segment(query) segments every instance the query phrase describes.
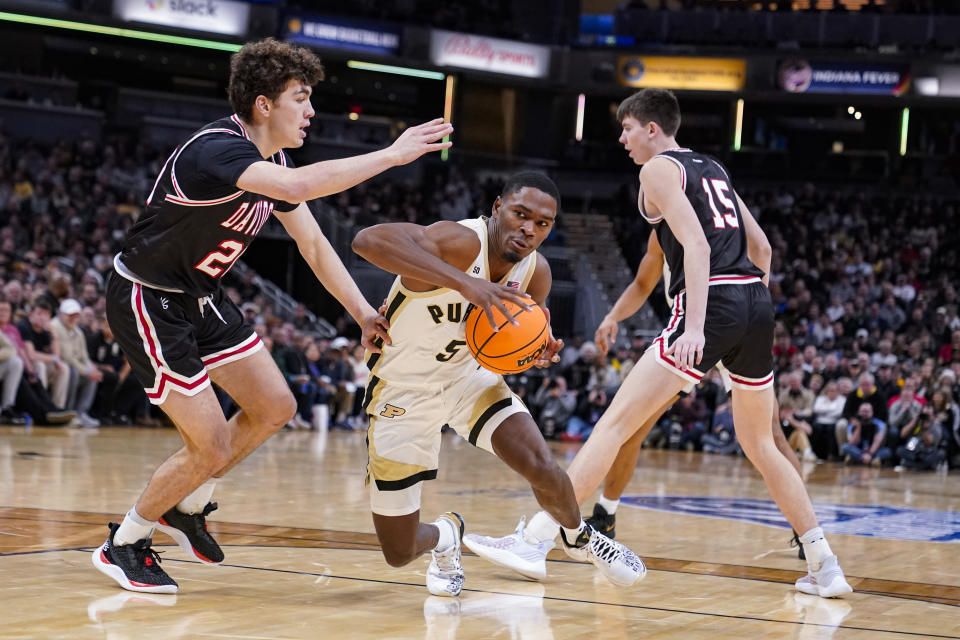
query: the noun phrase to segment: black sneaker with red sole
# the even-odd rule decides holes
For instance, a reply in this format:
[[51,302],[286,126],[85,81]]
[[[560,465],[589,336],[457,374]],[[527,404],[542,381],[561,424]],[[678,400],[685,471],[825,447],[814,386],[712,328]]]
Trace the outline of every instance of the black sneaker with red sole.
[[206,521],[206,516],[217,508],[217,503],[208,503],[200,514],[186,514],[181,512],[175,507],[166,512],[158,521],[156,529],[172,537],[183,550],[205,563],[214,564],[222,563],[225,555],[214,538],[209,534]]
[[178,585],[160,566],[160,556],[151,546],[153,541],[149,538],[141,539],[132,544],[116,546],[113,542],[119,523],[109,522],[110,535],[103,545],[94,550],[92,557],[93,565],[100,571],[112,578],[122,587],[130,591],[153,593],[178,593]]

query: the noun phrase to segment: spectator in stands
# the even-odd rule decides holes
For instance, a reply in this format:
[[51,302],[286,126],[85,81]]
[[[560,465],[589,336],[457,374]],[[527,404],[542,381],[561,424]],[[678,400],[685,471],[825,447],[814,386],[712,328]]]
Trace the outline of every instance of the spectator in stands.
[[563,370],[563,375],[569,382],[570,388],[578,391],[588,388],[593,371],[594,363],[597,357],[599,350],[593,342],[589,341],[585,341],[580,347],[577,359],[567,368]]
[[537,422],[545,438],[553,439],[563,432],[568,421],[577,405],[577,397],[575,393],[568,390],[566,377],[560,375],[549,377],[544,377],[541,386],[533,395],[531,402],[532,406],[537,410]]
[[356,388],[353,383],[354,375],[354,368],[349,356],[351,345],[349,339],[339,335],[331,341],[328,353],[330,363],[329,370],[331,382],[335,387],[333,402],[333,410],[330,415],[334,417],[333,427],[349,430],[353,428],[353,424],[347,420],[352,410]]
[[835,432],[837,424],[842,417],[846,397],[839,392],[838,382],[830,381],[825,384],[821,394],[816,397],[813,408],[812,423],[811,448],[819,460],[830,460],[839,454]]
[[944,437],[944,427],[936,418],[933,406],[929,402],[909,424],[902,429],[901,436],[905,443],[897,449],[896,455],[900,462],[895,470],[900,471],[904,469],[927,470],[934,470],[946,457],[946,451],[941,447]]
[[78,411],[78,422],[85,428],[97,428],[101,423],[90,415],[98,385],[103,379],[103,373],[92,361],[88,352],[86,337],[78,324],[82,306],[74,299],[66,297],[60,305],[58,317],[51,321],[51,329],[59,344],[63,362],[69,366],[71,380],[67,408]]
[[132,424],[145,415],[147,407],[147,399],[142,387],[134,376],[130,375],[131,369],[114,337],[113,332],[105,318],[101,318],[88,341],[88,351],[94,364],[103,373],[103,380],[98,386],[93,415],[98,419],[109,424],[128,425]]
[[0,422],[7,424],[24,424],[24,418],[14,410],[18,391],[24,372],[24,363],[17,353],[17,348],[4,332],[0,332]]
[[22,310],[24,306],[23,289],[21,283],[16,280],[10,280],[3,288],[3,297],[11,306],[12,310],[15,312]]
[[689,395],[680,398],[665,414],[659,423],[664,424],[663,431],[667,436],[667,446],[671,449],[685,449],[689,451],[702,449],[702,437],[706,430],[706,407],[703,399],[697,397],[696,390]]
[[[957,466],[960,461],[960,426],[960,408],[953,399],[948,387],[942,387],[933,393],[930,399],[930,403],[936,421],[941,427],[943,431],[943,441],[942,446],[946,451],[947,459],[951,466]],[[947,370],[951,375],[953,371]]]
[[[855,415],[862,403],[867,402],[873,407],[873,415],[878,419],[884,422],[887,417],[887,399],[880,395],[876,386],[874,376],[868,372],[859,375],[857,388],[847,396],[847,402],[844,409],[844,417],[849,418]],[[851,366],[851,372],[860,369],[859,362],[853,362]]]
[[70,383],[70,368],[60,357],[60,347],[56,339],[49,330],[52,314],[52,309],[46,300],[41,298],[34,301],[28,317],[17,324],[17,328],[24,342],[29,359],[36,371],[38,377],[47,391],[54,406],[61,409],[66,407]]
[[883,445],[886,437],[886,424],[874,416],[873,404],[866,402],[862,402],[847,427],[847,441],[841,448],[845,463],[855,462],[861,464],[869,464],[873,466],[880,466],[883,462],[891,457],[891,450]]
[[561,435],[561,440],[577,442],[585,441],[591,434],[596,423],[609,405],[609,399],[603,386],[596,386],[584,394],[578,403],[574,413],[567,421],[565,430]]
[[888,422],[889,430],[887,445],[894,452],[902,443],[900,433],[906,426],[914,421],[924,406],[925,400],[916,396],[916,380],[907,377],[898,396],[891,398],[889,408],[889,418]]
[[272,332],[273,349],[271,351],[273,358],[287,382],[297,402],[297,412],[287,425],[295,428],[310,429],[311,425],[309,420],[316,397],[317,387],[309,372],[306,354],[293,343],[294,335],[293,325],[289,323],[283,323]]
[[712,427],[709,432],[703,435],[702,440],[703,451],[708,453],[729,454],[737,453],[739,447],[735,433],[732,411],[728,401],[718,406],[714,414]]

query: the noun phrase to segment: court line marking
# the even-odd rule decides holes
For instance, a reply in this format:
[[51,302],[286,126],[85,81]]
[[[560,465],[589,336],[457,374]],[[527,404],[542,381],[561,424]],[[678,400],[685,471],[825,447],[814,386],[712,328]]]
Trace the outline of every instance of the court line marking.
[[[221,530],[218,525],[216,533],[223,535],[245,536],[256,538],[272,538],[280,540],[292,540],[305,543],[323,543],[331,545],[327,547],[302,545],[295,547],[280,545],[255,545],[268,548],[323,548],[345,550],[375,550],[379,548],[379,544],[375,542],[352,541],[339,539],[300,537],[261,533],[244,533]],[[960,598],[912,593],[899,593],[861,588],[857,592],[877,596],[926,602],[952,607],[960,607]],[[774,584],[792,584],[792,580],[736,575],[732,572],[725,574],[662,567],[649,570],[661,572],[763,582]],[[294,527],[287,527],[279,525],[263,525],[244,523],[222,523],[226,525],[232,524],[266,528],[273,527],[308,531],[373,536],[368,533]],[[92,523],[73,520],[50,519],[22,516],[10,516],[0,515],[0,519],[35,521],[92,526]],[[867,581],[877,581],[939,588],[955,589],[955,585],[944,585],[931,583],[894,581],[857,576],[849,576],[849,578]],[[744,565],[713,563],[705,563],[719,567],[753,569],[761,571],[789,572],[801,574],[801,571]],[[648,557],[647,560],[661,560],[666,562],[700,564],[704,562],[667,558]],[[11,509],[27,509],[44,513],[55,513],[64,511],[43,509],[15,507],[5,507]],[[583,564],[572,560],[547,558],[548,562],[575,564]],[[23,552],[0,552],[0,556],[42,552],[39,550]],[[73,511],[72,513],[88,513],[92,515],[110,515],[93,512],[81,512]],[[244,548],[252,545],[221,545],[223,546]],[[346,544],[362,547],[360,548],[333,546]],[[154,545],[172,547],[177,545]]]
[[[960,640],[960,636],[956,636],[839,625],[833,625],[801,621],[779,620],[759,617],[696,611],[631,604],[576,599],[544,595],[522,594],[478,589],[464,588],[463,591],[475,593],[526,597],[561,602],[591,605],[598,605],[672,613],[678,613],[706,617],[754,621],[768,623],[785,624],[851,630],[860,630],[881,633],[905,635],[928,638],[940,638],[948,640]],[[408,586],[423,589],[423,584],[349,576],[340,576],[328,573],[261,567],[233,564],[219,564],[224,567],[297,575],[401,586]],[[170,558],[166,560],[185,564],[204,565],[201,561]],[[72,549],[76,551],[89,552],[93,549]],[[363,549],[344,549],[355,551],[368,551]]]
[[[801,621],[779,620],[750,616],[745,616],[640,605],[575,599],[556,596],[524,594],[468,588],[463,588],[466,592],[527,597],[562,602],[619,607],[673,613],[679,613],[697,616],[828,628],[833,629],[859,630],[891,634],[898,634],[928,638],[941,638],[947,640],[960,640],[960,636],[954,636],[841,625],[832,625]],[[422,588],[422,584],[351,576],[341,576],[325,573],[272,568],[233,564],[219,564],[224,567],[306,576]],[[20,552],[0,553],[0,557],[42,554],[69,551],[91,553],[95,547],[75,547],[67,548]],[[167,558],[167,561],[201,566],[205,563],[194,560]],[[330,548],[337,551],[372,551],[366,549]],[[295,548],[310,549],[310,547],[268,547],[258,546],[254,548],[273,548],[288,549]],[[860,593],[898,598],[903,596],[884,594],[876,594],[861,591]],[[252,548],[248,545],[224,545],[245,548]],[[169,545],[154,545],[177,548],[176,544]],[[570,561],[574,564],[584,564]],[[773,581],[776,584],[785,584]]]

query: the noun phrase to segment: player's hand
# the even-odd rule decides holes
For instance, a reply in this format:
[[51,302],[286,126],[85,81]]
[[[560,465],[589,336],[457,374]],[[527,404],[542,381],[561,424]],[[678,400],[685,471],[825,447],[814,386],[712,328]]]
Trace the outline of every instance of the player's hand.
[[665,351],[665,355],[673,355],[677,366],[682,372],[691,369],[702,361],[705,339],[703,332],[695,332],[687,330]]
[[389,148],[395,165],[402,165],[412,162],[426,153],[449,148],[453,142],[437,142],[454,131],[452,125],[448,123],[444,123],[443,118],[438,118],[406,129]]
[[605,316],[595,333],[594,341],[601,354],[605,355],[615,342],[618,331],[618,323],[610,318],[609,316]]
[[467,277],[465,282],[459,290],[466,299],[476,307],[482,310],[494,331],[499,330],[492,309],[497,308],[504,317],[508,319],[514,326],[519,324],[505,306],[503,301],[509,301],[522,307],[526,310],[530,310],[533,302],[528,295],[510,287],[479,278]]
[[391,345],[392,342],[388,334],[389,328],[389,323],[384,315],[383,306],[380,312],[372,312],[365,316],[360,323],[361,331],[361,345],[368,351],[372,353],[382,353],[382,349],[376,345],[375,340],[379,337],[384,345]]
[[564,341],[555,339],[550,324],[550,312],[545,306],[543,309],[547,320],[548,328],[548,339],[546,347],[540,358],[533,362],[534,366],[541,369],[549,367],[551,364],[560,362],[559,352],[564,346]]

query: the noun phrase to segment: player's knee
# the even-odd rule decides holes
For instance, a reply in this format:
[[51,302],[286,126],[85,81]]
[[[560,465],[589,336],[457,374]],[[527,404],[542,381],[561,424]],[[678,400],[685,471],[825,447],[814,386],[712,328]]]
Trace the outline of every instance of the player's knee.
[[197,437],[191,438],[193,445],[191,453],[211,475],[222,469],[231,459],[232,453],[229,433],[223,430]]
[[297,403],[295,398],[291,392],[285,389],[282,394],[278,393],[276,398],[272,398],[264,409],[266,415],[261,416],[263,422],[280,427],[292,420],[297,411]]

